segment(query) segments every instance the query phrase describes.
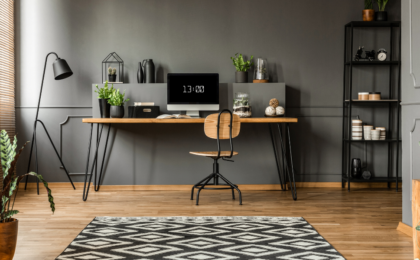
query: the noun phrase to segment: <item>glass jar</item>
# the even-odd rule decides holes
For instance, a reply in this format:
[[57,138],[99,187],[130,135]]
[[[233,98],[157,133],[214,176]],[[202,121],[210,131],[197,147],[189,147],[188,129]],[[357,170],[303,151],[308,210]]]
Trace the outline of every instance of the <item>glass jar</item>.
[[267,60],[260,58],[258,58],[255,65],[254,76],[253,80],[264,82],[268,82],[269,79],[268,68]]
[[237,92],[236,94],[235,92],[233,103],[233,114],[235,114],[242,118],[247,118],[252,116],[251,106],[250,105],[249,94],[247,93],[241,92]]

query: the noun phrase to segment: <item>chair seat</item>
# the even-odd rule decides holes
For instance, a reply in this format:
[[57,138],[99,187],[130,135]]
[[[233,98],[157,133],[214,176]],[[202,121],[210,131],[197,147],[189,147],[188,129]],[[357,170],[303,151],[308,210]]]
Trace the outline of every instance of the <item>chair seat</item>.
[[[218,151],[191,151],[190,154],[207,157],[217,157],[218,155]],[[220,154],[221,157],[226,157],[231,155],[231,151],[221,151]],[[238,152],[233,151],[233,156],[238,155]]]

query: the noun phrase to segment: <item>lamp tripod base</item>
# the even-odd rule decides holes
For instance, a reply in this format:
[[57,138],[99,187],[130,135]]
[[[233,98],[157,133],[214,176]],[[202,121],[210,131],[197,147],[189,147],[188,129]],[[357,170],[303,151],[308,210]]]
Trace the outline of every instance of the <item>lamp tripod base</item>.
[[[31,146],[30,155],[28,163],[27,172],[31,171],[30,170],[30,166],[32,157],[32,153],[34,145],[35,145],[35,161],[37,173],[39,173],[38,170],[38,162],[37,149],[36,132],[36,128],[38,121],[42,125],[53,148],[62,166],[65,171],[68,178],[74,190],[76,189],[66,168],[54,144],[44,124],[41,120],[37,119],[34,124],[34,129],[32,141]],[[25,183],[25,189],[26,191],[28,180],[28,176],[26,176]],[[39,195],[39,182],[37,178],[37,192]]]

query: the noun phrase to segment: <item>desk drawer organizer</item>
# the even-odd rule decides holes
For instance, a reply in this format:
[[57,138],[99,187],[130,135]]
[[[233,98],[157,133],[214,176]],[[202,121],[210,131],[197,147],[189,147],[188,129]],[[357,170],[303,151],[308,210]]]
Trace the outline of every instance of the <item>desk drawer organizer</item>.
[[159,116],[160,115],[160,111],[159,106],[129,106],[128,109],[128,118],[155,118]]

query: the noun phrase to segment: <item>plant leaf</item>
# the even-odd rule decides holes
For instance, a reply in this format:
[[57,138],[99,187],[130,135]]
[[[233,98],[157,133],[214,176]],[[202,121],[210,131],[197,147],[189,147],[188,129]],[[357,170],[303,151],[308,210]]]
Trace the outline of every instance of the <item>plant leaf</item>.
[[3,215],[3,219],[6,219],[12,217],[14,215],[19,213],[19,211],[17,210],[8,210],[10,211],[6,211]]
[[1,130],[0,135],[0,152],[1,162],[3,173],[3,177],[4,179],[7,175],[11,166],[11,162],[12,162],[15,156],[15,150],[12,148],[16,145],[17,141],[17,140],[16,136],[13,144],[12,144],[8,135],[6,131],[5,130]]

